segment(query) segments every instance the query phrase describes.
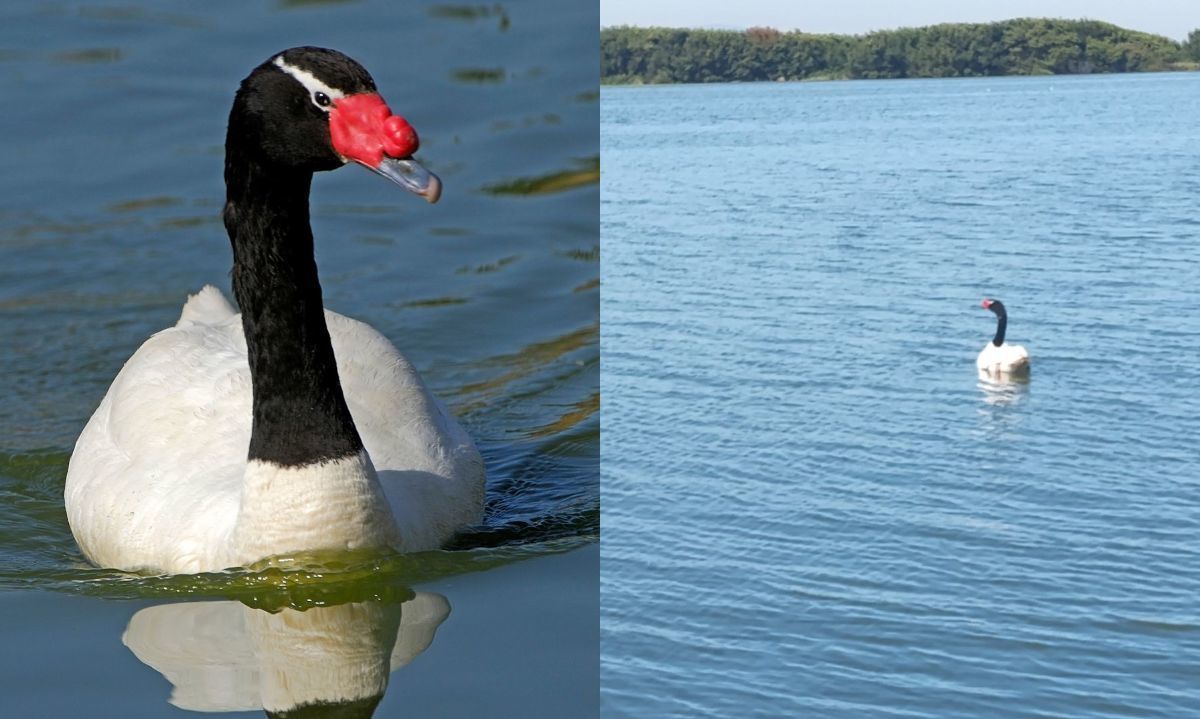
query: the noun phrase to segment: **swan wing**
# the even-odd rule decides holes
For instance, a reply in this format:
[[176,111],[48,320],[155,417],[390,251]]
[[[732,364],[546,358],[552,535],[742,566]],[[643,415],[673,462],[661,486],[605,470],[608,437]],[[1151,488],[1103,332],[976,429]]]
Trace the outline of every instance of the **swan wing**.
[[186,323],[208,324],[213,325],[222,323],[227,321],[236,315],[237,311],[218,289],[212,285],[206,285],[194,295],[190,295],[182,310],[180,318],[176,326],[180,326]]
[[228,566],[229,540],[237,510],[251,427],[251,387],[243,335],[236,315],[225,315],[210,297],[199,305],[190,299],[179,324],[151,336],[124,365],[78,439],[69,464],[64,494],[70,526],[83,552],[96,564],[129,570],[150,569],[180,573]]
[[1029,368],[1029,353],[1023,346],[1007,344],[997,346],[989,342],[980,353],[977,359],[977,369],[989,372],[1016,372]]
[[459,529],[480,521],[484,495],[484,469],[482,459],[472,440],[442,403],[433,396],[415,369],[386,337],[366,324],[327,310],[326,315],[344,393],[361,437],[378,474],[402,533],[402,551],[421,551],[438,547]]

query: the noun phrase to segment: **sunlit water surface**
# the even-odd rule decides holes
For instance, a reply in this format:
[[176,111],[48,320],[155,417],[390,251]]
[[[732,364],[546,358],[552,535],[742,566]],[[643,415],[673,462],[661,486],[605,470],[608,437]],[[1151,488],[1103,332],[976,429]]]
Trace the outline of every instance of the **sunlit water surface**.
[[[1200,337],[1200,154],[1200,74],[618,88],[602,92],[604,503],[602,554],[602,714],[614,717],[1179,717],[1200,715]],[[985,296],[1001,297],[1010,309],[1009,339],[1028,346],[1034,361],[1030,383],[995,387],[978,381],[973,360],[996,327],[979,302]]]
[[[1,660],[0,716],[184,716],[184,709],[261,711],[274,685],[259,676],[336,695],[319,682],[334,676],[387,678],[388,656],[395,673],[375,715],[474,716],[504,702],[528,716],[585,716],[595,713],[599,423],[597,110],[594,3],[538,1],[513,6],[310,1],[168,6],[160,4],[15,3],[0,10],[0,89],[21,107],[0,117],[0,183],[0,548],[0,613],[8,647]],[[220,220],[224,127],[237,82],[272,53],[300,43],[339,48],[365,64],[393,109],[421,132],[421,156],[446,184],[442,202],[432,207],[358,168],[320,176],[314,181],[312,216],[326,304],[377,327],[400,347],[478,441],[489,473],[487,519],[444,551],[409,557],[342,557],[304,572],[286,564],[270,571],[143,579],[87,566],[73,542],[62,509],[62,483],[75,438],[126,358],[152,333],[174,323],[187,294],[210,282],[229,292],[230,250]],[[352,655],[340,670],[307,671],[299,656],[321,626],[347,646],[326,647],[328,657]],[[228,664],[222,682],[204,681],[203,670]],[[275,619],[293,628],[295,635],[267,627]],[[198,698],[199,686],[222,689]]]

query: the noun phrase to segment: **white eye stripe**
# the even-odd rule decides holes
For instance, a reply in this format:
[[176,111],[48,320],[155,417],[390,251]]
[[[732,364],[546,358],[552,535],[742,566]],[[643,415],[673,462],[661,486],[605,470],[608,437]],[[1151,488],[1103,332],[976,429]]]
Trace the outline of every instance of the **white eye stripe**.
[[331,100],[337,100],[345,97],[345,93],[324,83],[310,72],[285,62],[281,54],[274,59],[273,64],[298,81],[309,93],[315,105],[327,112],[328,108],[317,103],[316,98],[317,93],[323,93]]

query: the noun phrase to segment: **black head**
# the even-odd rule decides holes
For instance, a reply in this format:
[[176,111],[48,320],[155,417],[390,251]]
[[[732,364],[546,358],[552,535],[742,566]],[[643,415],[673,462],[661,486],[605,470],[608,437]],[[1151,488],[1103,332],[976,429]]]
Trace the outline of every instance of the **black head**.
[[329,125],[329,109],[334,99],[353,94],[375,92],[374,81],[359,63],[339,52],[316,47],[298,47],[276,54],[253,70],[241,83],[231,111],[227,139],[227,152],[236,151],[272,165],[315,171],[332,170],[346,163],[332,147]]
[[289,49],[276,54],[253,70],[241,83],[230,114],[226,145],[226,165],[246,161],[270,168],[309,172],[333,170],[353,160],[433,202],[440,193],[440,181],[411,158],[419,144],[416,133],[404,118],[393,114],[377,91],[372,77],[358,62],[335,50],[307,46]]
[[982,300],[982,307],[991,311],[1001,317],[1006,316],[1006,310],[1002,302],[997,299],[989,299],[991,298]]

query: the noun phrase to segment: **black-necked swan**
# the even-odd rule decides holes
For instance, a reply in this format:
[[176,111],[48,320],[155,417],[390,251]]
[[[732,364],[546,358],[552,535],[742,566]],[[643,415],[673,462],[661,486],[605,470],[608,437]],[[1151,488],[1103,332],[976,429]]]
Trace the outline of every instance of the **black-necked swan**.
[[1021,345],[1005,344],[1005,338],[1007,323],[1007,314],[1003,303],[997,299],[984,299],[981,306],[996,314],[998,320],[997,331],[992,341],[988,343],[977,357],[977,370],[991,374],[1019,374],[1029,371],[1030,359],[1027,350]]
[[226,141],[224,223],[233,248],[233,287],[240,315],[214,286],[207,286],[187,300],[177,324],[150,337],[124,365],[76,443],[64,485],[66,510],[73,535],[88,559],[103,567],[174,574],[222,570],[289,553],[386,548],[407,552],[437,548],[459,529],[480,521],[484,492],[484,463],[469,437],[388,339],[367,325],[323,308],[307,207],[313,174],[356,162],[434,203],[440,195],[441,181],[412,158],[418,146],[417,134],[403,118],[392,114],[365,68],[336,50],[298,46],[271,57],[242,80],[230,112]]

